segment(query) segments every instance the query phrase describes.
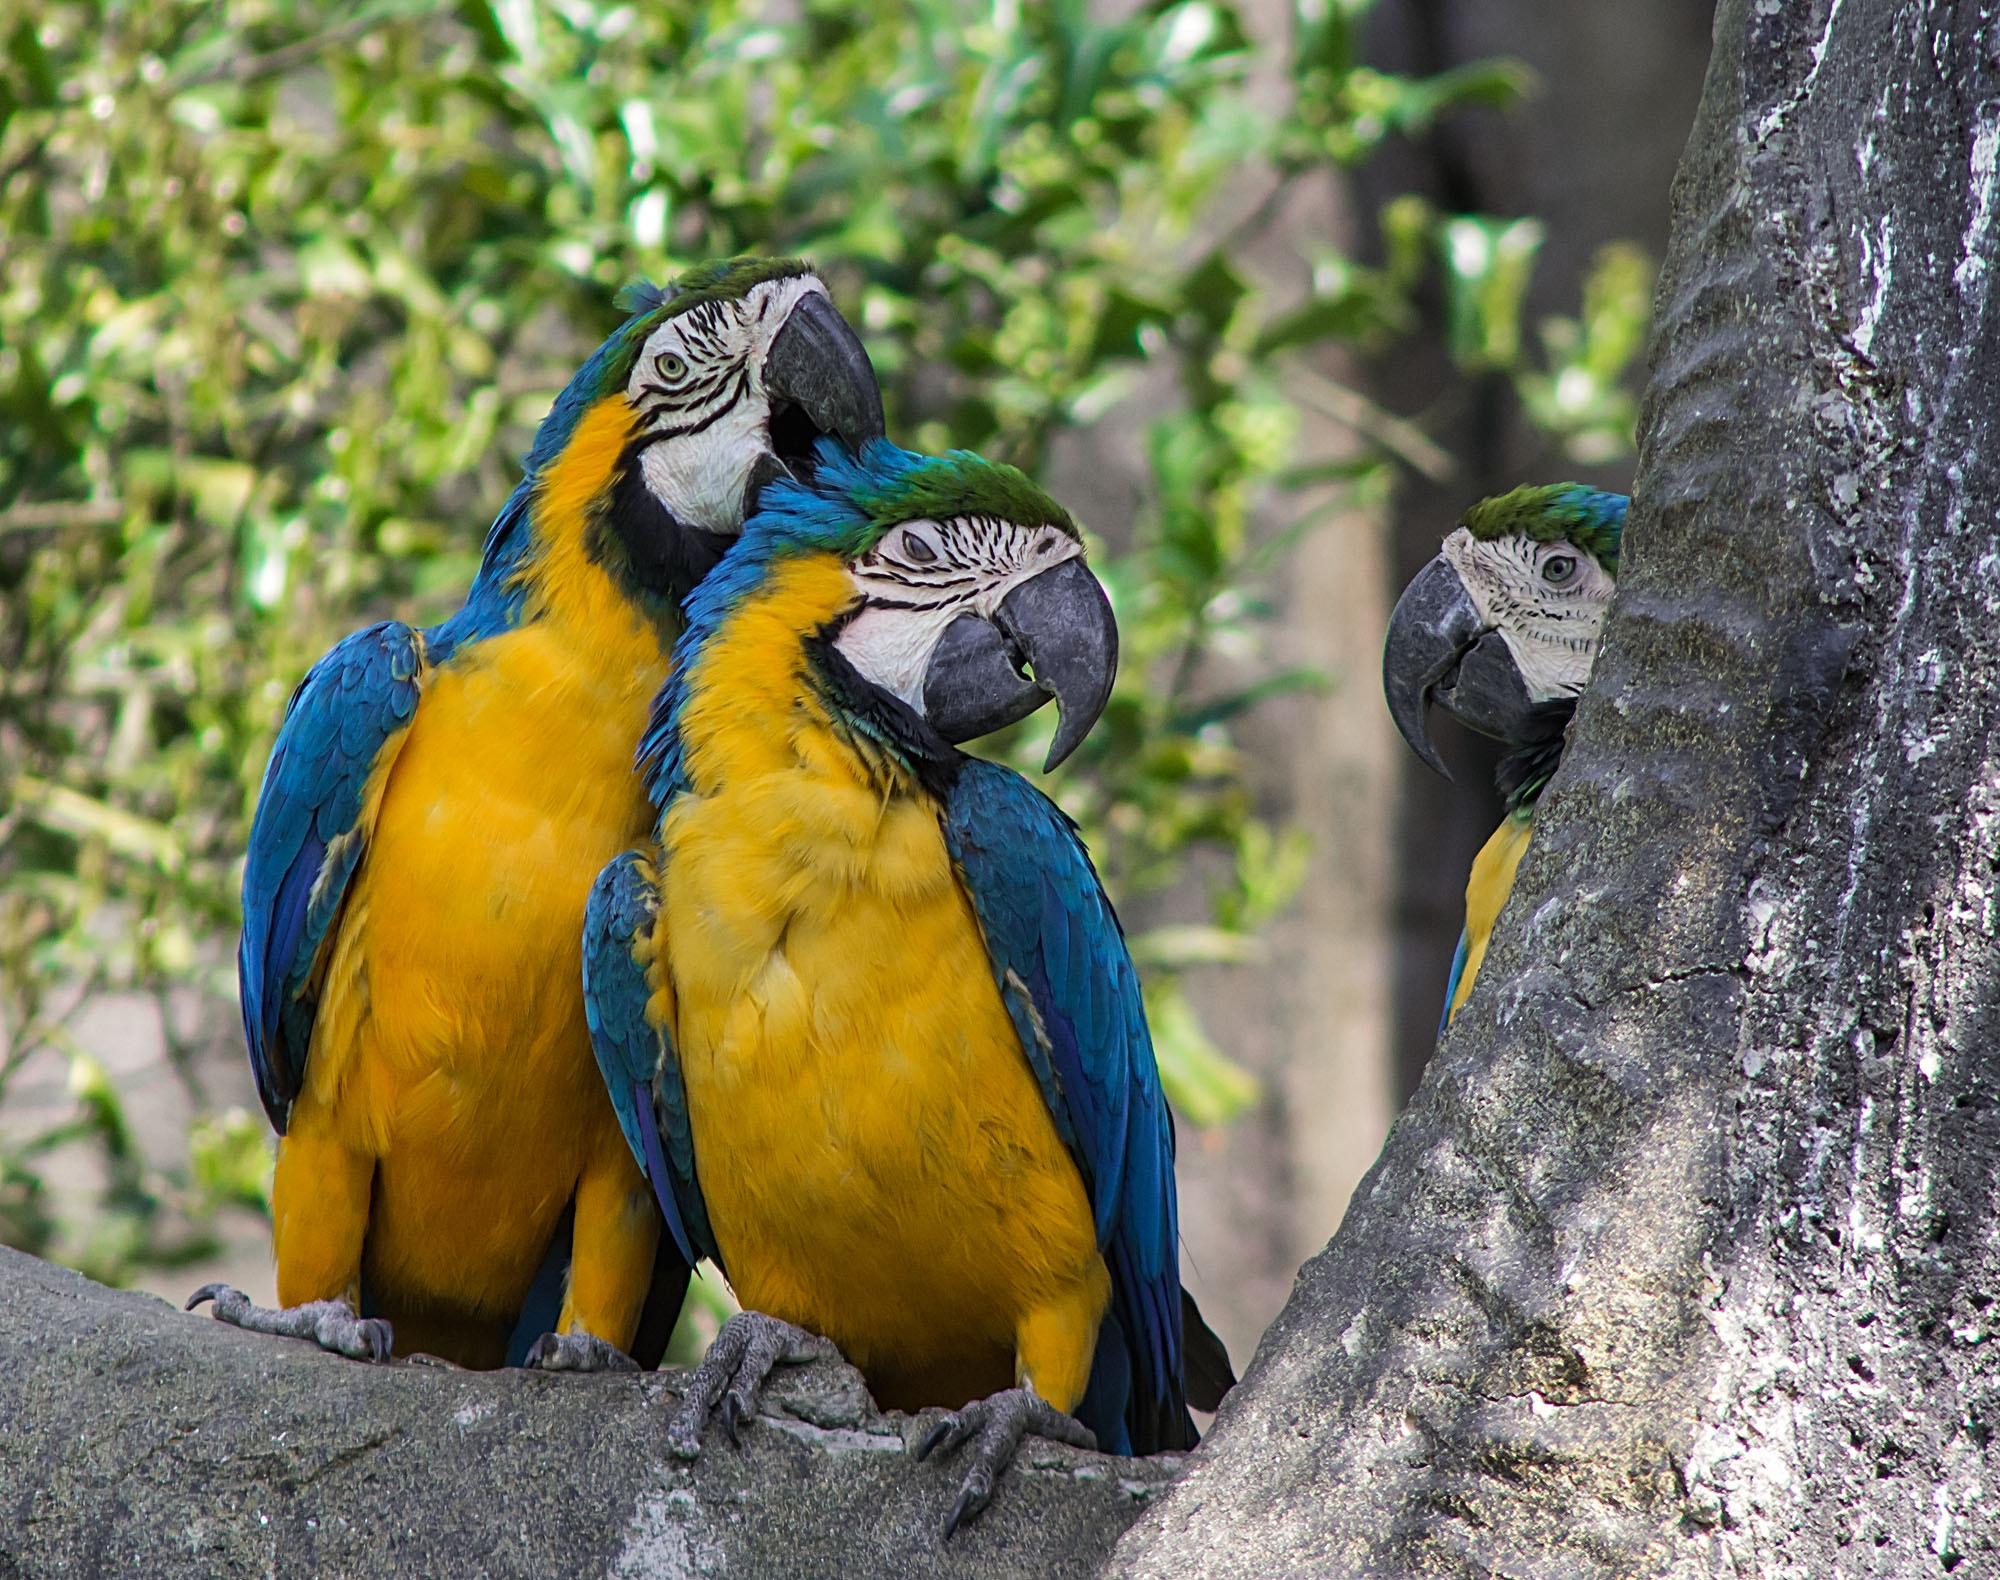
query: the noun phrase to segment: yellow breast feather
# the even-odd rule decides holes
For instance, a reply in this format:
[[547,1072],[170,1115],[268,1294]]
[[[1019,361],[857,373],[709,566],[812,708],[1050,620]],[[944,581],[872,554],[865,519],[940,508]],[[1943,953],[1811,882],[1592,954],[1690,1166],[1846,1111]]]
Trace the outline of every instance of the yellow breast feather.
[[681,717],[689,791],[674,802],[662,826],[663,901],[658,934],[673,986],[672,1031],[688,1099],[700,1183],[722,1254],[744,1303],[833,1337],[887,1404],[957,1404],[1027,1377],[1062,1409],[1080,1399],[1110,1288],[1081,1179],[1059,1138],[995,986],[982,934],[947,854],[936,805],[911,782],[890,782],[801,683],[802,637],[826,624],[854,594],[837,560],[815,555],[773,569],[769,585],[706,644],[699,661],[728,683],[709,686],[697,672]]
[[452,1328],[448,1314],[511,1320],[565,1204],[596,1201],[638,1284],[629,1316],[595,1314],[589,1329],[621,1345],[629,1341],[651,1260],[652,1214],[627,1210],[646,1195],[596,1071],[581,1003],[580,945],[585,897],[601,866],[648,835],[653,817],[631,757],[666,666],[665,633],[623,596],[589,552],[587,520],[610,486],[633,419],[621,398],[586,411],[565,453],[545,471],[533,504],[537,546],[521,576],[526,618],[511,630],[464,645],[433,671],[398,751],[384,753],[369,787],[368,847],[328,955],[308,1077],[280,1157],[280,1289],[288,1303],[340,1294],[352,1276],[331,1248],[360,1243],[360,1232],[311,1176],[360,1172],[345,1193],[368,1221],[364,1269],[371,1293],[396,1323],[399,1349],[413,1342],[491,1364],[492,1334],[469,1340]]
[[1454,1017],[1471,992],[1500,912],[1511,892],[1519,864],[1528,847],[1532,832],[1532,817],[1511,815],[1504,820],[1479,853],[1471,869],[1466,892],[1466,962],[1448,1010]]

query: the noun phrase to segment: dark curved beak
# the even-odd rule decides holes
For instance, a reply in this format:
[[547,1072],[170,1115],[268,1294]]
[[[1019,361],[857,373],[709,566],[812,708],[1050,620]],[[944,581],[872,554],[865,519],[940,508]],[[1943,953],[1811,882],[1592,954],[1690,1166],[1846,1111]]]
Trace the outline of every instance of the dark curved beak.
[[1104,589],[1081,561],[1072,558],[1008,592],[991,620],[968,612],[948,626],[928,664],[923,689],[924,715],[935,731],[954,744],[980,737],[1027,716],[1053,697],[1061,718],[1042,771],[1050,771],[1068,757],[1088,734],[1109,699],[1117,668],[1118,632]]
[[[774,428],[780,419],[779,408],[789,402],[821,434],[834,435],[855,451],[867,440],[885,435],[884,413],[876,376],[862,343],[826,295],[816,290],[800,298],[773,342],[764,366],[763,381],[774,410]],[[803,451],[810,458],[810,444]]]
[[1475,732],[1518,745],[1547,735],[1546,710],[1535,706],[1503,637],[1483,620],[1455,570],[1441,555],[1430,562],[1405,588],[1392,614],[1384,647],[1383,684],[1390,711],[1403,738],[1426,764],[1448,779],[1450,774],[1428,735],[1428,707],[1434,702]]

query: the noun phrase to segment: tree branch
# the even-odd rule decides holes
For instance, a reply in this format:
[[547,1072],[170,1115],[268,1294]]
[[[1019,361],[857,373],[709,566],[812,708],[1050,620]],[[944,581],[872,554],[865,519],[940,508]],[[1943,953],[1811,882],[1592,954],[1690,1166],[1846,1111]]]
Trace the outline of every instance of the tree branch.
[[1177,1456],[1123,1461],[1030,1439],[986,1514],[941,1549],[937,1533],[957,1487],[951,1463],[918,1465],[906,1452],[928,1421],[876,1413],[853,1370],[830,1362],[779,1371],[766,1407],[735,1452],[719,1434],[693,1466],[668,1457],[664,1431],[681,1374],[581,1376],[471,1372],[410,1362],[375,1368],[324,1354],[304,1343],[252,1336],[144,1295],[112,1291],[18,1252],[0,1252],[0,1575],[132,1573],[159,1580],[278,1576],[682,1577],[1084,1577],[1179,1466]]

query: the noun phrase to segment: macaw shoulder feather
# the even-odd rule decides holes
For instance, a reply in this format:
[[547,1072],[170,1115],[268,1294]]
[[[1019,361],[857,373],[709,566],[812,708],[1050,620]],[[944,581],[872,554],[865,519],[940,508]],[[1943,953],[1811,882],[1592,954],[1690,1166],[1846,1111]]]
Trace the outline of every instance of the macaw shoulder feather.
[[586,1017],[596,1058],[628,1146],[653,1189],[675,1245],[691,1269],[703,1257],[721,1263],[695,1172],[691,1121],[670,1034],[648,1015],[651,992],[644,961],[652,949],[658,908],[657,879],[650,863],[633,851],[609,862],[596,880],[586,906],[583,947],[583,982]]
[[366,851],[381,786],[418,706],[432,657],[422,634],[399,622],[385,622],[350,635],[316,664],[293,694],[264,775],[249,842],[243,887],[244,914],[238,961],[243,1025],[261,1101],[281,1134],[304,1078],[316,1005],[315,974],[353,874]]

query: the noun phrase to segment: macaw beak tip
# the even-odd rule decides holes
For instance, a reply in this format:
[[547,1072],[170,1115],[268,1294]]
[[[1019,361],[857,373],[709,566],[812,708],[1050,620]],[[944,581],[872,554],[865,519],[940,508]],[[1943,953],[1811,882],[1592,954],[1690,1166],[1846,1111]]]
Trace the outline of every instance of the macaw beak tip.
[[1116,673],[1118,646],[1117,625],[1104,590],[1080,559],[1071,559],[1015,587],[1002,600],[994,620],[967,613],[948,626],[930,660],[924,684],[924,716],[945,740],[956,743],[979,738],[1027,716],[1053,698],[1059,707],[1059,725],[1042,769],[1049,772],[1075,752],[1108,703]]
[[1405,742],[1426,765],[1449,781],[1453,778],[1428,733],[1429,708],[1437,688],[1455,670],[1463,654],[1482,633],[1485,626],[1455,569],[1440,555],[1414,577],[1398,599],[1386,632],[1383,660],[1383,688],[1391,716]]
[[1413,704],[1405,703],[1400,706],[1395,698],[1391,699],[1391,713],[1404,740],[1423,763],[1447,781],[1454,782],[1454,777],[1429,735],[1428,698],[1426,693]]
[[1118,626],[1102,586],[1081,559],[1071,559],[1017,587],[1001,602],[1001,619],[1029,655],[1037,682],[1056,699],[1060,721],[1041,770],[1047,774],[1069,758],[1088,735],[1108,703],[1115,680],[1118,660]]

